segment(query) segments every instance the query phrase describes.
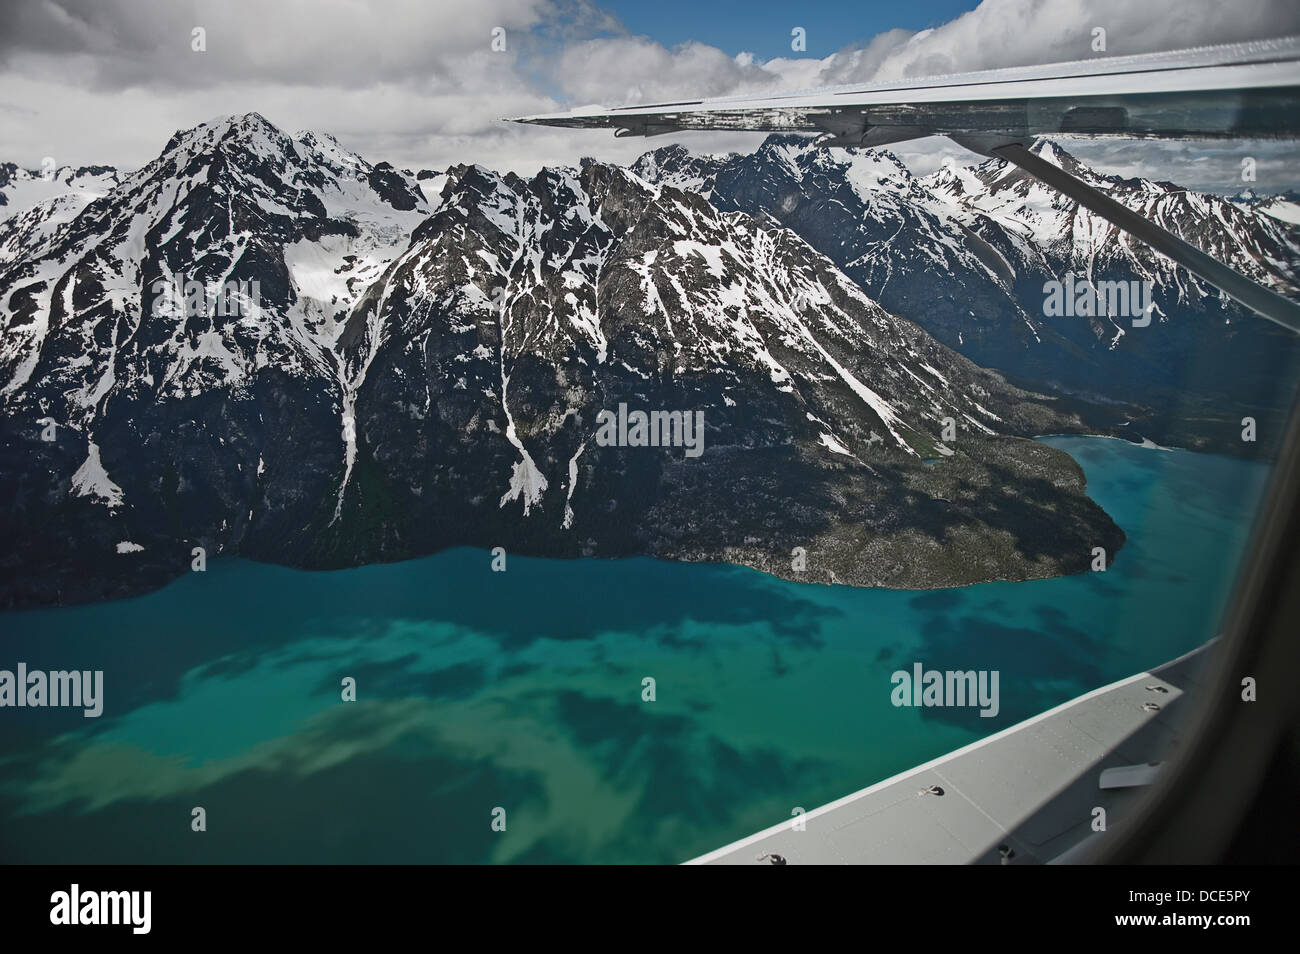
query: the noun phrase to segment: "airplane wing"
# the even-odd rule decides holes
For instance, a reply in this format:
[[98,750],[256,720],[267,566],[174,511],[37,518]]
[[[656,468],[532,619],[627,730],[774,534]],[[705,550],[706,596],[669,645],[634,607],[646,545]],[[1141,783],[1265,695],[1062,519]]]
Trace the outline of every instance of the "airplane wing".
[[828,145],[874,145],[881,134],[913,139],[919,136],[989,134],[1022,138],[1063,133],[1174,138],[1300,136],[1300,36],[1135,56],[1103,57],[1075,62],[741,97],[729,97],[622,107],[587,106],[560,113],[518,117],[515,122],[574,128],[610,128],[619,136],[650,136],[679,131],[710,130],[819,133]]
[[558,113],[519,117],[512,121],[557,127],[613,129],[616,136],[648,136],[699,130],[809,133],[825,146],[877,146],[941,134],[978,153],[1005,159],[1137,237],[1266,318],[1300,334],[1300,305],[1246,278],[1061,169],[1036,157],[1027,147],[1034,137],[1058,134],[1176,139],[1236,138],[1300,138],[1300,36],[1274,39],[1135,56],[1103,57],[1075,62],[753,96],[727,97],[621,107],[588,106]]

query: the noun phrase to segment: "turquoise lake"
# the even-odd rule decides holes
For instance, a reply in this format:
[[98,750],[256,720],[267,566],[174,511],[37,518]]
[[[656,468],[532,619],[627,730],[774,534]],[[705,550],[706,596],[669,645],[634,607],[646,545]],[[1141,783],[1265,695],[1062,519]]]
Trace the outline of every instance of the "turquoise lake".
[[[217,561],[146,597],[89,606],[0,614],[0,668],[104,670],[104,715],[86,720],[79,710],[0,710],[0,862],[681,862],[961,746],[1101,685],[1168,661],[1213,637],[1268,476],[1265,465],[1096,437],[1043,438],[1074,456],[1087,473],[1089,493],[1129,535],[1108,571],[1058,579],[920,592],[793,584],[745,568],[636,559],[559,561],[510,557],[506,573],[491,572],[488,552],[461,549],[414,561],[331,572],[304,572],[239,560]],[[999,669],[1002,712],[990,720],[971,709],[894,708],[889,675],[916,662],[935,669]],[[356,679],[357,702],[341,701],[341,679]],[[190,831],[193,807],[206,809],[207,831]],[[656,700],[642,701],[642,678],[656,680]],[[491,828],[496,807],[505,808],[506,831]]]

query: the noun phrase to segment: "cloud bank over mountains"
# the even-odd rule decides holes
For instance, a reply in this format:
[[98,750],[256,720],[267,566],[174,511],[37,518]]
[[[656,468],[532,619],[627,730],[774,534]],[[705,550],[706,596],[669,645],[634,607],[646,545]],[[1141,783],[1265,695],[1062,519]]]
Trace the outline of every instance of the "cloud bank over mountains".
[[[546,164],[573,163],[581,155],[627,163],[646,147],[643,141],[614,141],[607,133],[519,128],[499,121],[504,117],[591,103],[648,102],[690,96],[726,95],[1088,58],[1094,27],[1106,29],[1107,54],[1118,55],[1300,32],[1300,9],[1290,0],[1252,0],[1226,5],[1207,0],[989,0],[942,26],[918,32],[894,29],[820,59],[797,54],[761,61],[750,54],[692,42],[669,48],[651,38],[634,35],[593,0],[395,0],[367,7],[350,0],[266,3],[261,0],[17,0],[9,5],[0,49],[0,158],[33,167],[52,156],[58,165],[103,162],[130,167],[146,162],[176,130],[215,116],[258,110],[286,128],[326,129],[353,149],[411,167],[470,162],[528,173]],[[1158,175],[1182,153],[1143,149],[1141,160],[1111,147],[1087,153],[1094,163],[1120,162],[1124,171]],[[967,162],[975,157],[945,142],[933,141],[899,153],[922,174],[951,158]],[[1209,188],[1239,160],[1238,150],[1219,161],[1210,150],[1210,166],[1184,169],[1178,180]],[[694,134],[686,143],[699,150],[752,149],[758,140],[744,135]],[[202,30],[203,50],[195,50],[195,30]]]

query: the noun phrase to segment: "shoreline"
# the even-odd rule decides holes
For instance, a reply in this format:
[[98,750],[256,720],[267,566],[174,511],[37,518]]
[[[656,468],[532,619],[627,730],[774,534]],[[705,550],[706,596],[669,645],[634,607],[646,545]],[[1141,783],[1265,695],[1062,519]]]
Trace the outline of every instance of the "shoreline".
[[[733,567],[751,571],[782,582],[816,586],[907,592],[919,594],[955,591],[991,583],[1021,583],[1068,578],[1085,574],[1087,570],[1020,577],[1000,577],[925,587],[892,586],[880,583],[862,584],[839,578],[827,578],[828,571],[820,570],[803,579],[791,572],[774,572],[773,568],[755,565],[758,561],[730,559],[683,559],[648,553],[613,555],[540,555],[519,552],[508,555],[523,559],[576,561],[590,559],[605,562],[647,559],[670,564]],[[126,586],[120,594],[111,597],[54,603],[28,603],[0,608],[0,620],[12,614],[102,605],[144,598],[170,587],[189,572],[183,571],[164,581],[142,581],[139,587]],[[236,553],[212,560],[212,564],[236,560],[308,574],[323,574],[399,564],[435,558],[459,549],[481,551],[484,560],[490,562],[491,548],[459,544],[426,553],[391,561],[376,561],[338,567],[306,567],[260,560]],[[1030,439],[1051,446],[1049,439],[1103,439],[1121,442],[1136,449],[1173,451],[1240,462],[1241,458],[1180,448],[1164,447],[1153,442],[1139,444],[1129,439],[1106,434],[1053,433],[1036,435]]]

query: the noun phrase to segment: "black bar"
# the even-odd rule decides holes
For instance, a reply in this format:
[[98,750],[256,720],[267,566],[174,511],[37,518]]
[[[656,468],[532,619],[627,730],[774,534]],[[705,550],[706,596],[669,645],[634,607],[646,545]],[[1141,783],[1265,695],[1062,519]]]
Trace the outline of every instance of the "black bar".
[[[509,932],[522,930],[544,945],[650,935],[676,947],[684,937],[715,933],[762,944],[792,934],[806,949],[841,932],[864,940],[894,936],[900,929],[922,947],[949,936],[974,946],[1077,949],[1079,937],[1101,936],[1150,944],[1202,935],[1228,946],[1259,931],[1277,937],[1294,922],[1288,872],[1282,869],[1181,867],[977,867],[904,868],[804,877],[763,867],[741,879],[673,868],[536,868],[324,867],[51,867],[10,868],[15,875],[0,904],[6,941],[29,936],[76,942],[146,943],[151,937],[165,943],[195,938],[205,942],[291,939],[297,951],[318,938],[332,949],[349,938],[462,946],[458,938],[497,948]],[[83,902],[88,892],[150,891],[149,932],[137,934],[131,925],[52,925],[55,893],[68,893],[74,883]],[[1187,923],[1206,916],[1214,919],[1245,916],[1250,923]]]

